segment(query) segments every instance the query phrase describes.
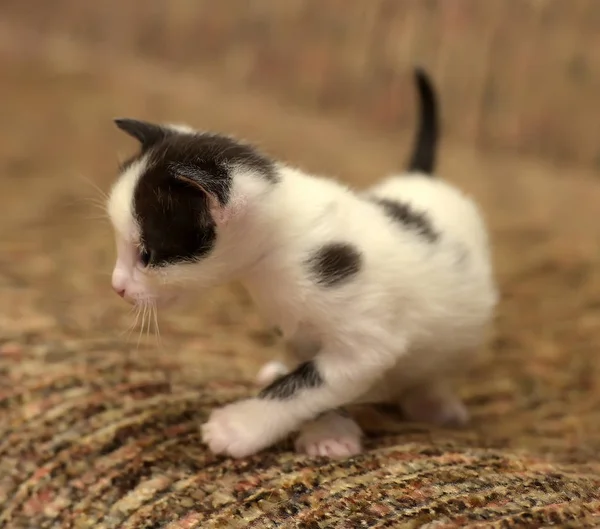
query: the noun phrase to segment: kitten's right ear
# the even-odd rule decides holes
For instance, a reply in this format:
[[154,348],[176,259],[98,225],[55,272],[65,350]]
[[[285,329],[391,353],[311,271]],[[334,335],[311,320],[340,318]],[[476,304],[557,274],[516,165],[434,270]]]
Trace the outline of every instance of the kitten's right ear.
[[147,148],[162,140],[167,134],[167,130],[162,126],[148,122],[127,118],[118,118],[113,120],[118,128],[139,141],[143,148]]

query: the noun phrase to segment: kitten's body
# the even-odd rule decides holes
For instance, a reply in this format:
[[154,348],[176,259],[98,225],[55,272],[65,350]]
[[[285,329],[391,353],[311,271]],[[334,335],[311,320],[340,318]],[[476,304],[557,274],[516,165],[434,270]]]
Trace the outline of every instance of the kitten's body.
[[[245,284],[265,318],[280,329],[291,344],[293,370],[286,374],[282,366],[271,364],[262,369],[260,380],[268,386],[258,396],[215,411],[203,429],[204,438],[212,450],[242,457],[265,447],[301,427],[298,448],[309,453],[336,456],[350,455],[360,450],[360,431],[356,423],[332,410],[352,402],[389,400],[400,403],[411,418],[460,423],[467,419],[464,407],[445,384],[448,372],[465,367],[481,343],[496,301],[486,231],[475,204],[450,185],[431,177],[435,157],[436,119],[433,92],[422,72],[418,78],[424,116],[409,173],[395,176],[360,194],[332,180],[319,178],[271,161],[226,139],[125,120],[119,126],[142,141],[141,155],[124,171],[111,196],[109,210],[117,232],[119,255],[113,278],[114,289],[135,302],[158,298],[184,284],[207,286],[237,278]],[[185,238],[173,233],[177,246],[170,242],[169,223],[148,217],[174,218],[181,232],[190,232]],[[164,198],[153,200],[151,209],[143,192],[144,187]],[[147,246],[151,238],[156,246],[136,255],[135,245]],[[147,184],[153,174],[154,187]],[[187,256],[184,247],[194,251]]]
[[[273,209],[289,214],[297,201],[310,201],[312,213],[277,219],[277,243],[256,271],[244,280],[268,321],[279,327],[287,338],[292,338],[300,328],[300,338],[311,334],[316,339],[334,328],[369,326],[371,335],[381,333],[387,348],[400,349],[406,340],[410,343],[410,351],[427,350],[425,356],[406,353],[397,362],[409,364],[403,376],[412,379],[422,378],[431,369],[438,370],[441,363],[455,364],[452,348],[459,355],[480,345],[482,329],[488,321],[492,301],[489,297],[492,282],[486,236],[478,214],[472,203],[444,182],[417,175],[394,177],[360,196],[341,186],[284,168],[282,182],[268,200],[274,201]],[[346,244],[360,252],[360,273],[334,288],[324,288],[307,274],[307,264],[316,250],[333,242]],[[441,234],[433,243],[393,218],[371,197],[384,198],[410,206],[416,211],[427,211],[429,222]],[[307,190],[305,198],[293,194],[296,189]]]

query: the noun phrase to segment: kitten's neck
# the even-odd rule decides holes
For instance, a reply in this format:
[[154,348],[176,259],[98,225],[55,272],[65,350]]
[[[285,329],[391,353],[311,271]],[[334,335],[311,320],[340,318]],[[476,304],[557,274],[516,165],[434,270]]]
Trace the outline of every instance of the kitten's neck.
[[278,166],[279,181],[260,198],[252,200],[245,216],[239,220],[236,231],[240,240],[240,249],[246,256],[247,265],[243,271],[240,279],[242,283],[255,289],[259,288],[272,290],[279,281],[287,281],[287,275],[298,265],[297,261],[305,248],[309,247],[319,229],[338,205],[340,197],[349,194],[347,188],[334,181],[313,176],[296,169],[283,166]]

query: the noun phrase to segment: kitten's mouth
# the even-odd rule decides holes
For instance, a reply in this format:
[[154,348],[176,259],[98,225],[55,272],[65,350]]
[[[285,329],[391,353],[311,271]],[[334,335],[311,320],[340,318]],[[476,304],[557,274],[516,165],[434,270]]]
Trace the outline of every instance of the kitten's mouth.
[[124,301],[130,305],[137,305],[142,303],[138,302],[140,301],[133,298],[128,297],[124,295],[120,297],[122,297]]

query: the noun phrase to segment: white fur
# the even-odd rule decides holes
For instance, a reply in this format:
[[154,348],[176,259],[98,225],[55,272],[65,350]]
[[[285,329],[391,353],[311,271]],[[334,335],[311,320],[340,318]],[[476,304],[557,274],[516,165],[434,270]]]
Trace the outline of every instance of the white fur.
[[343,416],[336,412],[328,412],[318,418],[303,425],[302,429],[295,443],[296,450],[305,453],[310,456],[324,456],[336,459],[349,457],[359,454],[362,449],[361,439],[362,435],[361,429],[353,419]]
[[[331,439],[345,443],[356,438],[339,427],[321,427],[317,436],[311,422],[321,414],[353,402],[390,400],[410,403],[410,411],[425,410],[424,417],[442,422],[465,422],[466,410],[449,390],[443,399],[437,399],[447,371],[464,368],[483,340],[497,300],[485,227],[475,204],[448,183],[421,175],[394,175],[368,192],[376,196],[400,200],[427,214],[441,238],[431,243],[386,216],[381,208],[341,184],[284,166],[277,167],[281,181],[274,185],[249,172],[235,170],[231,204],[222,211],[223,222],[217,222],[217,243],[213,251],[199,262],[175,265],[158,272],[141,270],[135,261],[136,227],[131,211],[133,184],[145,168],[143,160],[124,173],[111,192],[109,210],[117,236],[118,257],[113,278],[115,288],[123,288],[130,300],[160,300],[162,296],[193,287],[204,288],[234,279],[241,280],[266,318],[296,344],[294,363],[313,357],[325,384],[301,391],[291,399],[281,400],[252,398],[215,410],[203,428],[204,439],[212,451],[240,457],[257,452],[305,425],[298,446],[307,452],[321,452]],[[330,242],[346,242],[359,248],[364,260],[359,275],[336,288],[322,288],[307,274],[307,262],[315,250]],[[345,452],[335,442],[331,456]],[[349,442],[348,455],[357,451],[355,442]]]
[[262,367],[257,375],[256,380],[257,384],[262,387],[265,387],[269,385],[277,379],[289,373],[289,369],[281,362],[276,361],[272,361],[267,363]]
[[130,166],[113,185],[108,203],[107,210],[115,232],[117,251],[117,257],[112,276],[112,287],[117,292],[127,291],[127,299],[135,299],[146,294],[146,290],[141,283],[142,270],[136,265],[138,260],[139,229],[133,215],[133,194],[141,173],[145,166],[145,160],[141,159]]

